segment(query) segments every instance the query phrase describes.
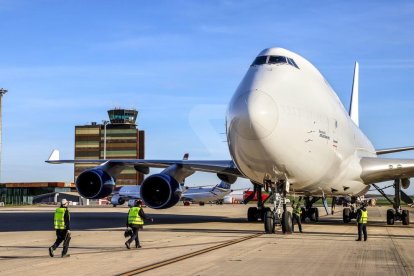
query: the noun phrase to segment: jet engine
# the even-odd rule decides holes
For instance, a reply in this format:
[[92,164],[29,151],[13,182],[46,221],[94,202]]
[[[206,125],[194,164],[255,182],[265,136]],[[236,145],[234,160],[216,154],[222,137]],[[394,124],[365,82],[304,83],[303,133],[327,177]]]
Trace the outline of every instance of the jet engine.
[[77,177],[76,182],[76,187],[78,192],[82,197],[90,199],[98,199],[103,198],[110,195],[114,189],[115,185],[115,181],[113,177],[103,170],[98,168],[93,168],[95,169],[90,169],[83,172]]
[[120,197],[119,194],[116,194],[112,196],[111,200],[111,204],[115,206],[118,205],[123,205],[125,203],[125,199]]
[[177,204],[181,197],[182,192],[179,183],[172,176],[165,174],[161,173],[152,175],[145,179],[141,185],[140,194],[141,198],[145,203],[149,207],[155,209],[164,209],[169,208]]
[[402,178],[404,179],[401,179],[401,185],[403,189],[407,189],[410,185],[410,179],[406,178]]

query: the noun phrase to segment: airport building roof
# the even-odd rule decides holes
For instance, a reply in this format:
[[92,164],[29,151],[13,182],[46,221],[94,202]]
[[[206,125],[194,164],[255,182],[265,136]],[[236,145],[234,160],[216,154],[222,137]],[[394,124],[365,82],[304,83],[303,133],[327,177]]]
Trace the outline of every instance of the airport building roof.
[[0,187],[7,188],[45,188],[49,187],[68,188],[73,188],[75,187],[74,183],[66,182],[11,182],[9,183],[0,183]]

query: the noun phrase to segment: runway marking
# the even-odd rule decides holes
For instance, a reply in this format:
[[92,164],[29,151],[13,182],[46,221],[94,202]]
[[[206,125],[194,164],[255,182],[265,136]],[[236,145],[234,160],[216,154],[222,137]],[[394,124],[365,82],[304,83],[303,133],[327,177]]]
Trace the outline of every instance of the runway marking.
[[238,243],[254,238],[261,236],[264,233],[259,233],[251,235],[245,237],[228,241],[215,246],[213,246],[193,252],[179,256],[166,260],[158,262],[138,268],[124,273],[118,274],[120,276],[126,276],[135,275],[154,269],[173,263],[174,263],[206,253],[225,247]]

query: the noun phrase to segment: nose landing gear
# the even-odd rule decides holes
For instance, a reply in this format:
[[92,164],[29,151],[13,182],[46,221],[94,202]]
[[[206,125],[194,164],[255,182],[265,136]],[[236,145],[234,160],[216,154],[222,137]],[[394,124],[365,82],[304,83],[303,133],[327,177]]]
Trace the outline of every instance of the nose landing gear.
[[292,217],[291,212],[288,211],[286,201],[287,197],[287,193],[289,189],[289,184],[285,181],[279,181],[274,185],[270,185],[271,189],[271,193],[273,196],[273,202],[274,206],[273,210],[268,209],[265,214],[264,221],[264,227],[266,233],[270,234],[275,232],[275,227],[277,220],[281,224],[282,232],[285,234],[292,234]]

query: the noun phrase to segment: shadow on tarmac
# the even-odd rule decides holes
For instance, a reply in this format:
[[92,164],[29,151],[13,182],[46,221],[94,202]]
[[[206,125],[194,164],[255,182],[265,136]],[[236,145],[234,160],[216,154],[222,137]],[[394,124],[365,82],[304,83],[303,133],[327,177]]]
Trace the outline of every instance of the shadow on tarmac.
[[[17,213],[13,212],[0,212],[0,232],[36,231],[48,231],[53,230],[53,212],[21,212]],[[126,224],[127,216],[127,212],[71,212],[71,230],[81,230],[85,231],[90,230],[98,231],[102,229],[124,227]],[[155,225],[166,224],[202,223],[209,222],[247,223],[245,218],[232,218],[217,216],[196,215],[166,214],[146,214],[150,217],[154,219],[154,222],[147,221],[145,225],[157,224]]]

